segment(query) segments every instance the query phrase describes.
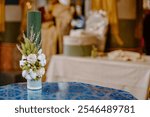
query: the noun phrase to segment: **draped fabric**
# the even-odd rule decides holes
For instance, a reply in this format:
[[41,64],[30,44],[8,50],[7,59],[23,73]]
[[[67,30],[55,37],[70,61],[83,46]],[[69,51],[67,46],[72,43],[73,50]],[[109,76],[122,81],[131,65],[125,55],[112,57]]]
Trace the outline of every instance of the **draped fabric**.
[[118,21],[117,6],[117,0],[92,0],[92,10],[99,10],[101,9],[106,11],[108,15],[109,19],[109,21],[111,28],[111,32],[115,38],[117,42],[119,45],[123,45],[123,40],[120,38],[119,33]]
[[4,32],[5,30],[5,0],[0,0],[0,32]]

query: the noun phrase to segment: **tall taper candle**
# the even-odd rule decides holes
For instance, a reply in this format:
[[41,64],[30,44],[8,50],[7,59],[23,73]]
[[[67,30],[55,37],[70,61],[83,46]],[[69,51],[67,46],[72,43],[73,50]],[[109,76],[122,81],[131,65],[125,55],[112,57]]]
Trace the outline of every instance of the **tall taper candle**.
[[[29,11],[27,15],[27,36],[29,39],[31,29],[33,26],[33,32],[36,34],[40,32],[41,33],[41,12],[37,11]],[[39,42],[37,43],[38,45],[41,40],[41,34],[40,35],[38,41]]]

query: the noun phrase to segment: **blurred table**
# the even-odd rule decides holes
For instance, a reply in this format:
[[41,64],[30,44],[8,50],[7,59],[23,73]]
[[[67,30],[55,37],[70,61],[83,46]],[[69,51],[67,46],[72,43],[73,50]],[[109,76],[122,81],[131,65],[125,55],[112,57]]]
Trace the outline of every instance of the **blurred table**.
[[105,58],[100,58],[92,59],[94,58],[74,57],[69,57],[61,55],[57,55],[52,57],[51,63],[49,65],[47,72],[47,82],[61,82],[59,81],[68,82],[82,82],[99,85],[101,86],[113,88],[127,91],[134,95],[136,98],[141,99],[147,99],[148,95],[148,91],[150,80],[150,61],[149,57],[147,57],[145,62],[133,62],[115,61],[109,60]]
[[98,86],[83,83],[71,82],[65,82],[53,83],[49,83],[45,82],[44,84],[43,82],[43,86],[41,90],[28,90],[26,84],[27,83],[20,83],[12,84],[0,87],[0,100],[134,100],[137,99],[130,94],[130,93],[120,90],[109,88]]

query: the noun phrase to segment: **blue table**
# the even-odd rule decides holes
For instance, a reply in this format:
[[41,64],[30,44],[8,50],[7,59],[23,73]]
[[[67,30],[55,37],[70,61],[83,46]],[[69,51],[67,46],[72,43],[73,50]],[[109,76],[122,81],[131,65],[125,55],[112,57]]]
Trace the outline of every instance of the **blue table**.
[[73,82],[61,83],[50,83],[46,82],[44,83],[43,84],[43,88],[40,90],[28,90],[26,86],[26,83],[10,84],[11,85],[1,86],[0,89],[0,100],[135,100],[136,98],[129,93],[121,90],[117,90],[115,89],[98,86],[82,83]]

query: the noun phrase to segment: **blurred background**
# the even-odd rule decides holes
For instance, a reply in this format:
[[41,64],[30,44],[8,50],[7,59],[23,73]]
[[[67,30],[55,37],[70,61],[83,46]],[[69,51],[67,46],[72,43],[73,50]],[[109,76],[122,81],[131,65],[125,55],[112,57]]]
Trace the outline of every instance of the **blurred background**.
[[16,44],[22,41],[22,33],[26,31],[27,16],[27,12],[31,10],[37,10],[41,11],[42,15],[42,27],[41,31],[42,35],[42,48],[47,57],[48,64],[49,63],[52,55],[59,54],[63,54],[63,37],[69,34],[71,30],[80,30],[85,29],[86,25],[86,21],[90,15],[90,11],[95,11],[104,10],[107,14],[108,21],[108,25],[106,35],[106,42],[104,46],[104,52],[108,52],[110,51],[119,49],[133,51],[141,53],[150,54],[150,36],[149,32],[150,30],[150,0],[0,0],[0,76],[1,84],[6,84],[9,82],[19,82],[23,80],[19,78],[21,73],[20,70],[18,61],[19,61],[21,56],[16,48]]

